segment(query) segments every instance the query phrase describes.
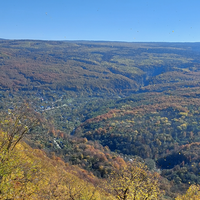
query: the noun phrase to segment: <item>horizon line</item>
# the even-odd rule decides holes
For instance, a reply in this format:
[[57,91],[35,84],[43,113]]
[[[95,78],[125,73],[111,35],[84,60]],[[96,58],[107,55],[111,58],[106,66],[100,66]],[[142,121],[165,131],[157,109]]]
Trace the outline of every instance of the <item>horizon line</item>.
[[48,41],[65,42],[111,42],[128,43],[200,43],[200,41],[120,41],[104,40],[63,40],[57,39],[59,40],[53,39],[48,40],[50,39],[10,39],[0,38],[0,40],[15,40],[16,42],[16,40],[20,41],[18,40],[25,41]]

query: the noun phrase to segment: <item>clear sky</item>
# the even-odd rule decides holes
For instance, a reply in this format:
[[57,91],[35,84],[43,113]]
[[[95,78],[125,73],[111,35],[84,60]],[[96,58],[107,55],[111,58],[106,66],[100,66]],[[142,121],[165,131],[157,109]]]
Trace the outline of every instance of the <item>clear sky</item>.
[[0,0],[0,38],[9,39],[30,39],[53,40],[93,40],[116,41],[139,42],[200,42],[200,0]]

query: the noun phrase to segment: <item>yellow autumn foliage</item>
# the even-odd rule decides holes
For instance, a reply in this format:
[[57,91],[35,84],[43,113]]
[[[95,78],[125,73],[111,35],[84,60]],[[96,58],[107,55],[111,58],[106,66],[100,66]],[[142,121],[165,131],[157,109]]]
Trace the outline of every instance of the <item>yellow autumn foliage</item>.
[[191,185],[187,191],[186,194],[182,195],[178,195],[178,197],[174,200],[199,200],[200,198],[200,186],[198,185]]
[[[105,195],[105,192],[96,187],[92,184],[87,181],[80,178],[76,175],[76,171],[72,172],[67,170],[65,163],[62,161],[56,161],[49,158],[46,155],[43,151],[35,149],[35,150],[30,147],[25,143],[19,142],[12,151],[8,151],[4,149],[0,149],[0,157],[1,161],[0,166],[0,199],[5,200],[10,199],[15,200],[19,199],[20,200],[24,199],[29,200],[43,200],[47,199],[52,200],[65,200],[76,199],[88,200],[113,199],[109,195]],[[1,141],[0,146],[2,145],[2,140]]]
[[133,200],[131,199],[138,200],[144,199],[153,200],[160,199],[162,195],[162,193],[159,188],[159,182],[158,184],[159,176],[157,173],[152,174],[148,172],[146,167],[143,163],[137,162],[130,162],[128,165],[118,170],[117,170],[111,174],[108,180],[108,186],[110,191],[115,197],[115,199],[122,200]]

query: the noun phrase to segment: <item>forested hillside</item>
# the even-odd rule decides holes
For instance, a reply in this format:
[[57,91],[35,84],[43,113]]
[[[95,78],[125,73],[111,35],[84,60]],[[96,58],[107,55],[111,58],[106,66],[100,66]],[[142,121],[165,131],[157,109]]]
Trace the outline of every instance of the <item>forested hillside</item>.
[[[0,40],[0,106],[1,110],[0,143],[0,156],[2,160],[0,172],[1,184],[0,193],[3,199],[14,199],[18,198],[35,199],[45,199],[51,190],[51,195],[50,199],[130,199],[137,193],[136,198],[159,199],[178,199],[191,198],[193,194],[198,198],[198,189],[200,182],[200,77],[200,43],[133,43],[111,42],[72,41]],[[157,188],[149,187],[153,182]],[[73,186],[79,181],[80,186]],[[49,180],[55,180],[51,185]],[[138,174],[133,173],[137,168]],[[129,181],[123,181],[122,177]],[[36,178],[43,177],[41,180]],[[70,194],[71,189],[74,193]]]
[[193,43],[131,43],[109,42],[67,42],[33,41],[1,40],[0,45],[1,75],[1,89],[47,89],[70,90],[84,92],[95,92],[99,91],[106,92],[124,92],[162,90],[168,88],[174,88],[182,86],[191,86],[198,85],[199,77],[199,43]]

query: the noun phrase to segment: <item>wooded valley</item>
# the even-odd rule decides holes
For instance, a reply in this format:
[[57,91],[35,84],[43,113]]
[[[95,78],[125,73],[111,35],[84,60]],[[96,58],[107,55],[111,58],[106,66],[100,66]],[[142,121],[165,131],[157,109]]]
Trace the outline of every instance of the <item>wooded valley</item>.
[[200,70],[200,43],[140,43],[73,41],[0,40],[0,160],[0,197],[5,200],[12,199],[83,199],[87,200],[100,199],[177,199],[200,199]]

